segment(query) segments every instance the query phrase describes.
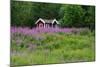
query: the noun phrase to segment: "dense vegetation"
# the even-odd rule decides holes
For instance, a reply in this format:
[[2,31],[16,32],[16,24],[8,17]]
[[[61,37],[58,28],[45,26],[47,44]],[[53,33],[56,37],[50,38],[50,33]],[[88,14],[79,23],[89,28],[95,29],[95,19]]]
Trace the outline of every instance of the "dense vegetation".
[[89,61],[94,61],[95,59],[95,53],[94,44],[95,44],[94,40],[95,40],[94,36],[94,32],[92,32],[88,29],[80,29],[82,30],[76,29],[71,29],[63,30],[60,32],[59,33],[59,29],[56,31],[49,31],[41,30],[43,31],[39,30],[41,31],[35,29],[23,28],[12,28],[11,31],[11,63],[12,67],[14,65],[24,65],[41,64],[64,63],[72,62]]
[[61,27],[88,27],[92,29],[96,28],[95,27],[95,6],[91,6],[79,5],[59,4],[45,3],[41,3],[27,2],[19,1],[21,2],[16,1],[12,1],[11,4],[11,13],[12,11],[11,18],[12,16],[11,21],[11,25],[14,26],[25,26],[34,27],[35,25],[36,20],[39,18],[52,19],[56,18],[60,23]]
[[[95,59],[95,6],[76,5],[62,4],[47,3],[31,2],[15,1],[11,1],[11,66],[16,65],[43,64],[62,63],[71,62],[90,61],[94,61]],[[60,27],[58,28],[34,28],[35,26],[35,22],[40,18],[48,19],[52,19],[56,18],[60,23]]]

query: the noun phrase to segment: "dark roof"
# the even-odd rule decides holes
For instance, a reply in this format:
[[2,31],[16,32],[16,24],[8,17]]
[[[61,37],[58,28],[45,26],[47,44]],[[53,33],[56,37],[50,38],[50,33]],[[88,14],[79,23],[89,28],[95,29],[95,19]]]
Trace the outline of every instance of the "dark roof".
[[53,21],[53,19],[48,20],[50,19],[42,19],[46,22],[44,23],[52,23]]
[[56,20],[57,25],[58,24],[60,23],[55,19],[44,19],[40,18],[36,21],[35,25],[36,24],[40,21],[42,21],[44,23],[54,23]]

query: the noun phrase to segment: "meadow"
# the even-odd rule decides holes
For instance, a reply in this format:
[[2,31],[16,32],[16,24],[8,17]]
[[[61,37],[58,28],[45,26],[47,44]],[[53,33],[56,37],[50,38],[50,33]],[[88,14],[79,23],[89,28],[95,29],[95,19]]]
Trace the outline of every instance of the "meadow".
[[27,27],[24,28],[20,27],[11,27],[11,65],[29,65],[46,64],[51,64],[62,63],[77,62],[90,61],[94,61],[95,59],[95,33],[94,31],[90,31],[88,28],[65,28],[61,29],[63,28],[49,29],[35,29],[37,28],[30,29]]

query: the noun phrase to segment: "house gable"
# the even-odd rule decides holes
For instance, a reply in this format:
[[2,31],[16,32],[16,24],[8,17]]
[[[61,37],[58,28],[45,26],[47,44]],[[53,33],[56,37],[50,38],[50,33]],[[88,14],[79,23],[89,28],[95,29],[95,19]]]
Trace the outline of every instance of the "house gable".
[[55,18],[52,22],[53,25],[56,21],[57,24],[59,24],[59,23]]
[[44,23],[46,22],[42,19],[40,18],[34,23],[36,24],[40,22],[40,21]]
[[55,19],[51,20],[53,19],[47,20],[49,19],[44,19],[40,18],[34,23],[38,26],[36,27],[43,28],[50,28],[54,27],[52,28],[58,27],[59,22]]

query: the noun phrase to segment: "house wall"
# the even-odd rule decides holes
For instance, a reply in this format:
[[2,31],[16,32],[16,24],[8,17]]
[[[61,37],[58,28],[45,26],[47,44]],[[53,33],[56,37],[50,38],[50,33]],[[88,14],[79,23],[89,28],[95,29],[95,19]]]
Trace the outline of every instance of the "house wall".
[[52,23],[42,23],[44,22],[40,20],[37,24],[37,28],[58,28],[58,25],[55,21],[52,25]]
[[55,22],[54,21],[53,28],[57,28],[58,26],[59,25]]
[[45,28],[51,28],[52,26],[52,24],[50,23],[46,23],[45,26]]
[[41,21],[40,20],[37,24],[37,28],[44,28],[44,23]]

